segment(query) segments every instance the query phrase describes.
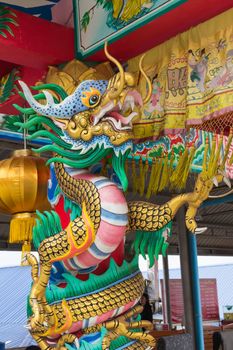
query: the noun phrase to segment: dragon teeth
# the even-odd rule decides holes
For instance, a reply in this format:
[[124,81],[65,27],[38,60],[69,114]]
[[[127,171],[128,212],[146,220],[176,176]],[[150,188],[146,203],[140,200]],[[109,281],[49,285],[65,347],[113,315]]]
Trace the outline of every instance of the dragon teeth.
[[118,104],[120,111],[122,108],[122,104],[119,100]]
[[134,100],[133,100],[131,101],[130,102],[130,106],[133,112],[135,105]]
[[93,125],[95,126],[99,121],[106,113],[114,108],[114,104],[115,103],[111,102],[109,103],[103,108],[102,109],[99,113],[100,114],[94,115],[93,114],[94,120]]

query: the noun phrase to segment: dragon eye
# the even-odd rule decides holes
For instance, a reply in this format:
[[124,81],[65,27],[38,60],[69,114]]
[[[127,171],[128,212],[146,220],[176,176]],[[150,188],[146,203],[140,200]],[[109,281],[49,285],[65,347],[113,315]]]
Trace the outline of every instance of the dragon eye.
[[95,94],[96,95],[92,95],[89,100],[89,102],[90,106],[94,106],[99,100],[100,96]]
[[90,89],[83,92],[81,99],[83,105],[89,108],[93,108],[99,104],[101,97],[101,93],[98,89],[90,87]]

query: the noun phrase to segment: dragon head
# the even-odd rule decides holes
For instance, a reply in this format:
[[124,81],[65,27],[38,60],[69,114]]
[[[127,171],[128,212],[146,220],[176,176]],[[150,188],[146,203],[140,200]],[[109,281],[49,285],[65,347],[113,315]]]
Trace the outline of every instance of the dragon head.
[[[132,140],[133,136],[132,127],[132,121],[138,114],[143,106],[150,98],[152,90],[152,86],[142,67],[143,56],[139,64],[139,68],[142,75],[147,80],[148,90],[147,96],[143,99],[137,88],[137,79],[132,73],[125,72],[121,64],[113,57],[109,53],[105,43],[105,53],[107,58],[116,65],[119,71],[113,77],[108,80],[84,80],[77,86],[73,93],[59,101],[47,90],[42,90],[42,93],[35,96],[24,82],[20,82],[25,98],[30,106],[27,111],[35,116],[30,117],[30,123],[33,123],[32,118],[37,124],[39,119],[43,124],[47,124],[52,132],[47,131],[34,133],[31,138],[35,138],[39,136],[45,136],[51,139],[55,147],[50,146],[42,148],[38,151],[50,150],[57,154],[52,158],[48,161],[59,161],[75,167],[84,167],[92,165],[110,153],[113,157],[113,167],[121,181],[125,182],[126,176],[123,169],[125,160],[127,156],[132,148]],[[17,106],[15,107],[25,114],[25,110]],[[43,94],[43,104],[39,102]],[[28,122],[21,127],[27,128]],[[123,188],[128,187],[123,184]]]
[[147,80],[149,87],[148,96],[143,100],[136,88],[136,78],[132,73],[125,72],[121,64],[107,52],[107,44],[105,44],[105,53],[108,59],[118,67],[119,72],[113,76],[110,80],[86,80],[80,83],[72,94],[68,96],[60,103],[56,103],[51,93],[47,91],[43,91],[46,99],[46,104],[41,104],[35,99],[30,90],[25,83],[21,81],[20,84],[23,90],[26,100],[34,111],[39,114],[50,118],[62,131],[61,137],[72,149],[85,151],[95,144],[102,145],[107,148],[111,148],[117,153],[121,150],[123,153],[131,147],[131,141],[133,137],[132,128],[132,120],[137,116],[139,111],[145,102],[147,102],[151,94],[151,85],[150,81],[145,74],[142,68],[142,59],[140,63],[140,70]]

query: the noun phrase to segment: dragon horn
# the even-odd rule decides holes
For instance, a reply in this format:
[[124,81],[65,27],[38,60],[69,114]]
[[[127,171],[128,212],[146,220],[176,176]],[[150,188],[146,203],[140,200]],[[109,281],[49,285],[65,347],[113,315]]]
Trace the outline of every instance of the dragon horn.
[[76,107],[75,100],[75,92],[71,95],[64,99],[61,103],[57,104],[54,101],[52,94],[47,91],[43,90],[44,96],[45,94],[46,103],[45,105],[38,103],[32,94],[29,88],[23,81],[19,81],[19,83],[22,88],[26,100],[32,109],[39,114],[42,115],[50,117],[54,117],[58,118],[67,119],[71,118],[77,111],[78,113],[78,107]]
[[[118,97],[122,91],[124,87],[125,83],[125,73],[123,68],[119,61],[109,54],[108,50],[107,49],[107,42],[105,42],[104,47],[104,51],[107,58],[116,65],[119,71],[119,72],[117,75],[121,78],[118,80],[116,80],[116,74],[109,82],[109,86],[108,86],[111,90],[108,94],[110,99],[114,99]],[[119,86],[116,88],[114,85],[119,82]]]
[[152,93],[152,85],[151,81],[143,69],[142,65],[143,59],[144,61],[145,54],[140,58],[139,65],[139,69],[141,73],[144,77],[146,80],[148,87],[148,91],[147,95],[143,100],[143,104],[146,104],[150,100]]

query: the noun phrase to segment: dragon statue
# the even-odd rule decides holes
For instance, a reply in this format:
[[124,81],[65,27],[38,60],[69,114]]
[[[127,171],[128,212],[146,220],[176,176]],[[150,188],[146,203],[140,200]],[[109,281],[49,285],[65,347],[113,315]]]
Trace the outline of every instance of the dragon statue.
[[[148,87],[148,95],[143,98],[137,88],[137,79],[132,73],[125,72],[121,64],[110,55],[105,45],[105,52],[108,59],[120,70],[108,80],[93,79],[88,80],[83,72],[83,81],[78,84],[73,93],[69,94],[60,86],[53,84],[44,84],[34,88],[40,92],[33,96],[26,83],[20,82],[23,91],[22,95],[29,104],[29,108],[16,107],[31,117],[20,127],[27,128],[33,124],[43,124],[46,130],[40,130],[30,137],[47,136],[53,143],[42,147],[37,152],[50,151],[54,154],[48,161],[51,165],[51,179],[49,183],[49,199],[54,207],[60,202],[69,216],[69,222],[64,225],[56,211],[38,213],[37,223],[33,233],[33,243],[39,254],[39,263],[31,253],[26,256],[32,268],[32,285],[28,301],[28,327],[32,335],[42,350],[50,350],[54,348],[87,350],[110,349],[153,349],[157,342],[148,332],[152,327],[151,323],[140,319],[142,308],[138,302],[144,290],[144,281],[138,266],[138,254],[143,251],[153,257],[161,253],[165,254],[168,244],[167,239],[170,234],[172,220],[181,206],[187,204],[186,221],[187,229],[194,233],[200,233],[205,229],[196,227],[195,216],[196,212],[201,203],[206,200],[213,186],[213,179],[217,170],[217,161],[211,176],[205,167],[198,176],[194,191],[190,193],[178,195],[162,205],[144,202],[127,202],[125,194],[128,184],[125,168],[125,162],[132,148],[132,120],[151,96],[151,84],[143,69],[141,59],[139,67],[142,76],[146,79]],[[135,256],[130,262],[123,258],[124,239],[129,231],[136,231],[139,235],[135,241]],[[97,164],[104,159],[108,159],[119,181],[115,182],[99,173]]]

